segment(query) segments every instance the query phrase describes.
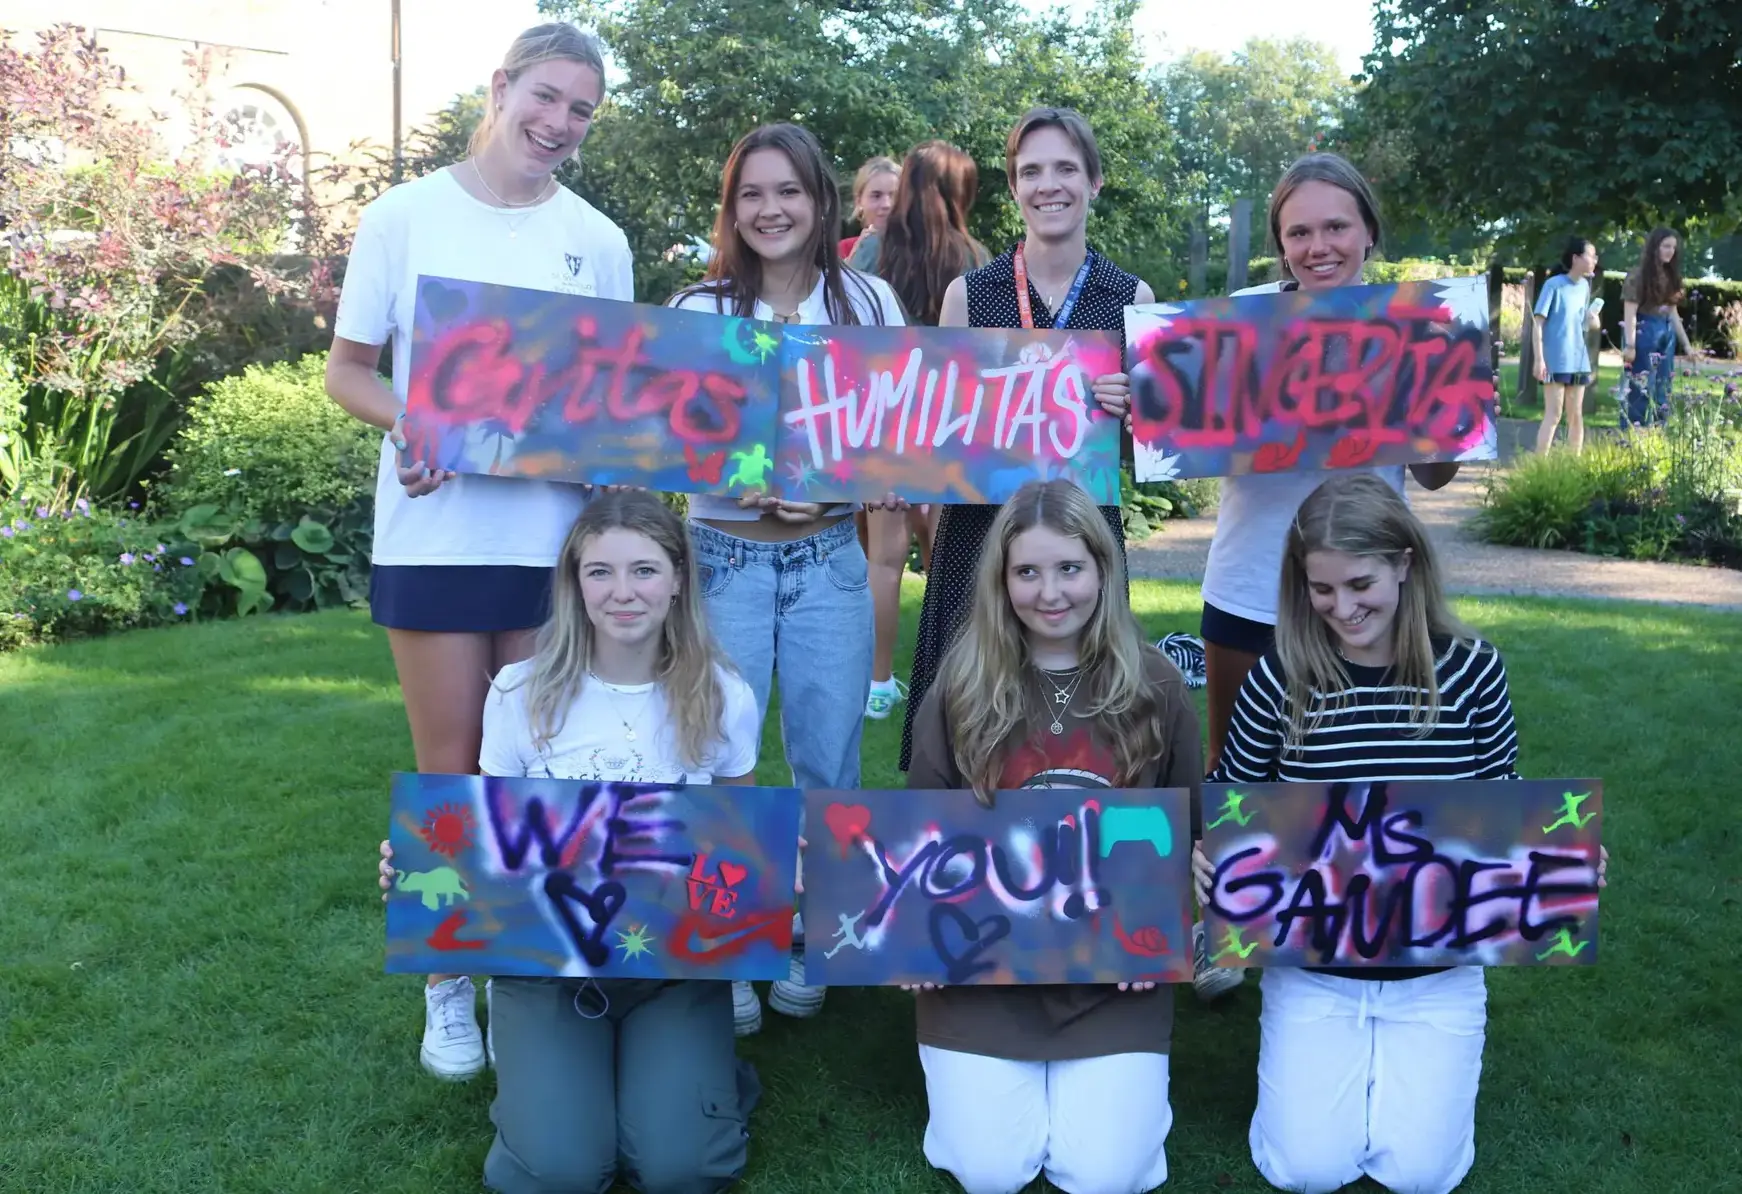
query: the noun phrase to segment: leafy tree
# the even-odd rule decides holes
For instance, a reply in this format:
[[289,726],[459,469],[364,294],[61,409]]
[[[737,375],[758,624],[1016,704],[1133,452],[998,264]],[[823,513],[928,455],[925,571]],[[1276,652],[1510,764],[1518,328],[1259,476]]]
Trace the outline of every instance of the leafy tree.
[[1255,38],[1228,58],[1207,51],[1189,54],[1155,70],[1151,83],[1176,137],[1182,183],[1200,213],[1222,212],[1240,196],[1254,200],[1256,245],[1261,245],[1264,201],[1285,167],[1339,129],[1353,90],[1330,47],[1303,39],[1284,41]]
[[1572,230],[1601,239],[1616,229],[1641,230],[1656,222],[1703,223],[1720,235],[1742,219],[1736,180],[1742,176],[1742,91],[1736,65],[1742,53],[1742,5],[1732,0],[1606,0],[1601,4],[1521,0],[1376,0],[1376,50],[1366,61],[1367,84],[1360,96],[1350,142],[1364,167],[1385,192],[1388,207],[1438,229],[1490,227],[1504,247],[1542,254]]

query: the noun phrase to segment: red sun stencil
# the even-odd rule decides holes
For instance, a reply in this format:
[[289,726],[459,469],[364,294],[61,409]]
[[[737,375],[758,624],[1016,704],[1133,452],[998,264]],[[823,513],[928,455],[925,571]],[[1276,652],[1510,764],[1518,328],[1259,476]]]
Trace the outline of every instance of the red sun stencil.
[[473,835],[477,827],[475,816],[469,807],[449,803],[427,810],[419,833],[432,851],[453,858],[473,844]]

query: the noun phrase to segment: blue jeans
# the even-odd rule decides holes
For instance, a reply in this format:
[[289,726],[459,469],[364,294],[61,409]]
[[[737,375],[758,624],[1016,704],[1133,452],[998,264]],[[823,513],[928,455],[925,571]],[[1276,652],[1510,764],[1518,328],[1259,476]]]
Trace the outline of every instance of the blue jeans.
[[[1674,370],[1676,342],[1674,326],[1668,315],[1640,315],[1636,320],[1635,356],[1627,374],[1626,395],[1621,407],[1619,424],[1622,428],[1654,422],[1661,423],[1667,418],[1669,394]],[[1649,400],[1646,388],[1649,381]]]
[[872,674],[873,616],[866,557],[851,518],[801,539],[784,543],[764,543],[738,538],[701,523],[690,523],[703,599],[712,633],[755,693],[760,716],[766,717],[773,674],[780,676],[782,742],[795,786],[806,789],[857,789],[861,778],[860,752],[865,702]]

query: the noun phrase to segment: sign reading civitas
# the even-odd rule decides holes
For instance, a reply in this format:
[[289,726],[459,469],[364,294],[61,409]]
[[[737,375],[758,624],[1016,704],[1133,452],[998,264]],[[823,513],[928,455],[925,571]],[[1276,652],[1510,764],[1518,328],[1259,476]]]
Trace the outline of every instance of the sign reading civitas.
[[980,806],[967,791],[807,792],[804,910],[807,982],[832,985],[1109,983],[1123,981],[1180,982],[1192,978],[1189,796],[1184,790],[1127,791],[1060,787],[997,792],[991,808]]
[[1212,963],[1224,967],[1513,965],[1590,964],[1597,958],[1602,782],[1583,780],[1204,785],[1204,851],[1215,872],[1205,916]]
[[797,790],[399,773],[394,777],[390,836],[396,872],[387,903],[387,967],[388,972],[658,978],[775,979],[789,971],[801,804]]
[[419,277],[404,430],[412,455],[436,467],[466,473],[601,484],[631,484],[664,491],[738,494],[770,486],[779,393],[780,326],[752,320],[443,278]]
[[1495,458],[1497,402],[1490,348],[1486,279],[1468,277],[1315,291],[1302,290],[1128,307],[1125,313],[1137,481]]
[[1100,411],[1091,392],[1095,378],[1121,371],[1117,337],[1107,332],[861,327],[789,329],[783,341],[780,426],[776,456],[780,484],[804,496],[825,499],[876,498],[893,491],[913,502],[998,503],[1028,480],[1064,478],[1077,482],[1100,504],[1119,503],[1119,422]]
[[1098,408],[1092,393],[1094,379],[1121,370],[1113,333],[883,327],[802,328],[729,316],[420,276],[403,431],[411,458],[456,472],[738,496],[754,491],[797,501],[878,499],[892,491],[914,502],[999,503],[1030,479],[1070,478],[1104,505],[1119,502],[1119,423]]

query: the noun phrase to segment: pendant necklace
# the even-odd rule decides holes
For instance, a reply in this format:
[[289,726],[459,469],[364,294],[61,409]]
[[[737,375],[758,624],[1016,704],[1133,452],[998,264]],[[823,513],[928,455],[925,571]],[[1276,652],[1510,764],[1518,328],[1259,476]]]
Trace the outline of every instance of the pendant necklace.
[[1052,679],[1053,673],[1037,667],[1037,671],[1046,683],[1053,691],[1053,703],[1052,718],[1049,728],[1053,735],[1062,735],[1064,731],[1063,717],[1068,713],[1071,701],[1082,679],[1081,669],[1073,669],[1074,673],[1068,687],[1062,687]]
[[637,741],[638,735],[635,727],[651,700],[655,686],[651,684],[645,693],[632,721],[624,718],[618,708],[617,698],[620,694],[617,687],[599,677],[594,673],[589,672],[590,677],[598,682],[607,694],[613,713],[623,725],[625,739],[631,742]]
[[[474,158],[469,158],[472,171],[479,184],[499,206],[495,210],[506,219],[508,219],[507,209],[530,208],[542,202],[553,180],[548,179],[545,185],[533,199],[522,203],[511,203],[497,194],[484,178]],[[509,222],[508,231],[510,239],[516,239],[518,227],[529,219],[533,212],[526,212],[519,216],[518,222]]]

